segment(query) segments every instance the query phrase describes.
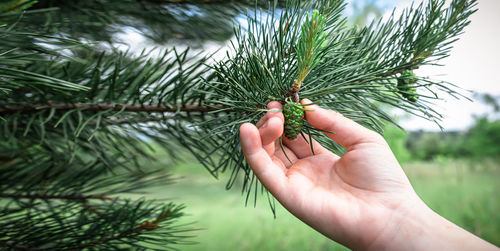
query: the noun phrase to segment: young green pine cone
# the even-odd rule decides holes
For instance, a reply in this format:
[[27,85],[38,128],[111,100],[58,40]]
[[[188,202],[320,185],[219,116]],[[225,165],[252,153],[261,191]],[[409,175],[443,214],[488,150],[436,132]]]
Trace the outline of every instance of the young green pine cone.
[[295,139],[301,131],[304,124],[304,109],[302,105],[298,103],[293,102],[289,102],[283,106],[283,112],[285,119],[284,126],[284,130],[285,136],[289,139]]
[[408,100],[412,102],[416,102],[418,99],[418,95],[416,89],[414,86],[417,80],[416,76],[412,71],[408,70],[403,72],[402,72],[400,77],[397,79],[398,83],[397,86],[402,96]]

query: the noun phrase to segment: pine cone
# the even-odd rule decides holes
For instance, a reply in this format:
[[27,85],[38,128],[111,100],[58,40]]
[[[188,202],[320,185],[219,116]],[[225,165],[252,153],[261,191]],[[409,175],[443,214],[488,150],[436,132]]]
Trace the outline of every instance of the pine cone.
[[292,140],[296,138],[301,131],[304,124],[304,109],[302,105],[298,103],[293,102],[289,102],[283,106],[283,112],[285,119],[284,127],[285,137]]
[[419,96],[418,95],[416,89],[415,84],[417,81],[417,77],[412,71],[408,70],[403,72],[402,72],[400,77],[396,80],[398,81],[397,87],[403,97],[412,102],[416,102],[417,101]]

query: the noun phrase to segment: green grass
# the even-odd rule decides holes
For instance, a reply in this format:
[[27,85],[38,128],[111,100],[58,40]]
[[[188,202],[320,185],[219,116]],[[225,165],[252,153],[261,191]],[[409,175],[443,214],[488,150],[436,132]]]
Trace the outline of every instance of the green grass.
[[[174,201],[184,203],[187,207],[185,211],[188,215],[183,219],[183,223],[194,222],[192,228],[202,228],[194,232],[196,244],[177,247],[184,250],[346,250],[342,246],[331,241],[306,225],[278,205],[276,218],[275,220],[265,198],[261,197],[254,209],[253,205],[244,207],[244,197],[237,189],[225,190],[225,179],[216,180],[198,164],[182,164],[172,168],[173,173],[185,178],[178,180],[176,184],[149,189],[149,198],[170,198]],[[500,203],[498,199],[500,168],[499,164],[490,164],[486,167],[472,170],[464,161],[443,161],[428,163],[410,163],[405,166],[405,170],[418,194],[434,210],[458,225],[497,245],[500,244]]]
[[446,161],[439,163],[434,162],[428,163],[413,163],[406,165],[405,171],[409,177],[415,190],[426,203],[436,212],[458,225],[498,246],[500,243],[500,202],[499,198],[500,186],[500,165],[498,164],[483,162],[472,165],[467,161]]
[[198,164],[185,164],[174,167],[173,173],[183,177],[174,184],[163,187],[154,188],[149,190],[148,198],[170,198],[174,201],[183,203],[188,207],[184,210],[188,215],[184,217],[183,223],[194,223],[191,227],[200,229],[193,233],[197,236],[192,240],[198,242],[192,245],[178,246],[181,250],[314,250],[347,250],[346,248],[328,239],[306,225],[278,205],[276,220],[273,216],[266,199],[261,197],[255,208],[253,204],[245,207],[245,199],[237,189],[225,190],[225,179],[216,180]]

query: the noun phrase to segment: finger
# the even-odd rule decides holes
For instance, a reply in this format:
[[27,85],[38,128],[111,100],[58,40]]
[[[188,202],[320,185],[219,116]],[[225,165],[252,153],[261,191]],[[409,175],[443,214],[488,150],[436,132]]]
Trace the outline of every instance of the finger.
[[273,101],[269,103],[267,107],[269,111],[268,112],[269,116],[274,116],[278,117],[282,120],[284,121],[284,117],[282,112],[280,112],[282,108],[281,102]]
[[263,145],[263,147],[270,156],[274,155],[275,146],[274,142],[282,135],[283,131],[284,117],[281,111],[282,106],[279,102],[273,101],[268,104],[268,108],[269,110],[265,116],[266,120],[261,126],[256,126],[259,128],[259,132],[261,136],[261,140]]
[[265,122],[261,123],[261,125],[256,125],[259,129],[261,136],[263,140],[263,145],[269,144],[273,142],[280,136],[281,136],[283,131],[284,117],[281,111],[282,106],[278,101],[273,101],[269,103],[267,108],[269,109],[265,116]]
[[268,104],[267,109],[269,110],[266,114],[266,115],[261,118],[257,123],[256,126],[259,128],[269,119],[273,117],[277,117],[284,121],[284,117],[282,113],[280,112],[282,108],[282,104],[276,101],[273,101]]
[[270,117],[272,118],[268,119],[264,125],[258,129],[263,147],[269,155],[273,155],[274,153],[275,147],[275,143],[274,142],[279,139],[283,132],[283,122],[277,117]]
[[249,123],[245,123],[240,128],[240,134],[241,146],[245,157],[248,163],[261,182],[271,193],[277,197],[281,196],[286,189],[287,181],[284,170],[277,165],[265,151],[262,146],[258,129],[253,125]]
[[306,119],[309,124],[318,129],[329,131],[334,133],[326,133],[326,135],[338,143],[346,147],[348,151],[353,146],[364,143],[379,143],[384,142],[383,138],[378,134],[345,117],[339,113],[334,111],[324,109],[316,105],[307,105],[312,103],[309,99],[302,100],[302,104],[306,105]]
[[307,157],[314,155],[312,151],[313,149],[314,150],[314,154],[320,154],[324,152],[325,148],[321,146],[318,142],[311,138],[312,140],[312,148],[311,150],[311,143],[308,135],[304,134],[305,138],[306,136],[307,142],[302,135],[298,136],[295,140],[291,140],[285,137],[283,137],[283,142],[297,157],[301,159]]

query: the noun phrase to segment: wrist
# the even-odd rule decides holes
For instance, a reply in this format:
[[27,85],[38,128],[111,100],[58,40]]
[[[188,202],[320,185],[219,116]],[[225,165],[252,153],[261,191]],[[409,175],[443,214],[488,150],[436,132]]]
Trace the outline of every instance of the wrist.
[[392,221],[394,224],[389,225],[373,243],[366,249],[373,250],[492,250],[496,250],[495,246],[470,233],[444,218],[428,207],[423,201],[418,198],[412,202],[409,202],[401,206],[394,214]]
[[393,211],[387,225],[375,240],[366,248],[369,250],[404,250],[408,249],[421,250],[425,248],[425,246],[421,246],[430,235],[430,227],[433,223],[440,224],[435,221],[440,221],[441,217],[434,212],[417,196],[414,196],[417,198],[410,199],[404,202]]

